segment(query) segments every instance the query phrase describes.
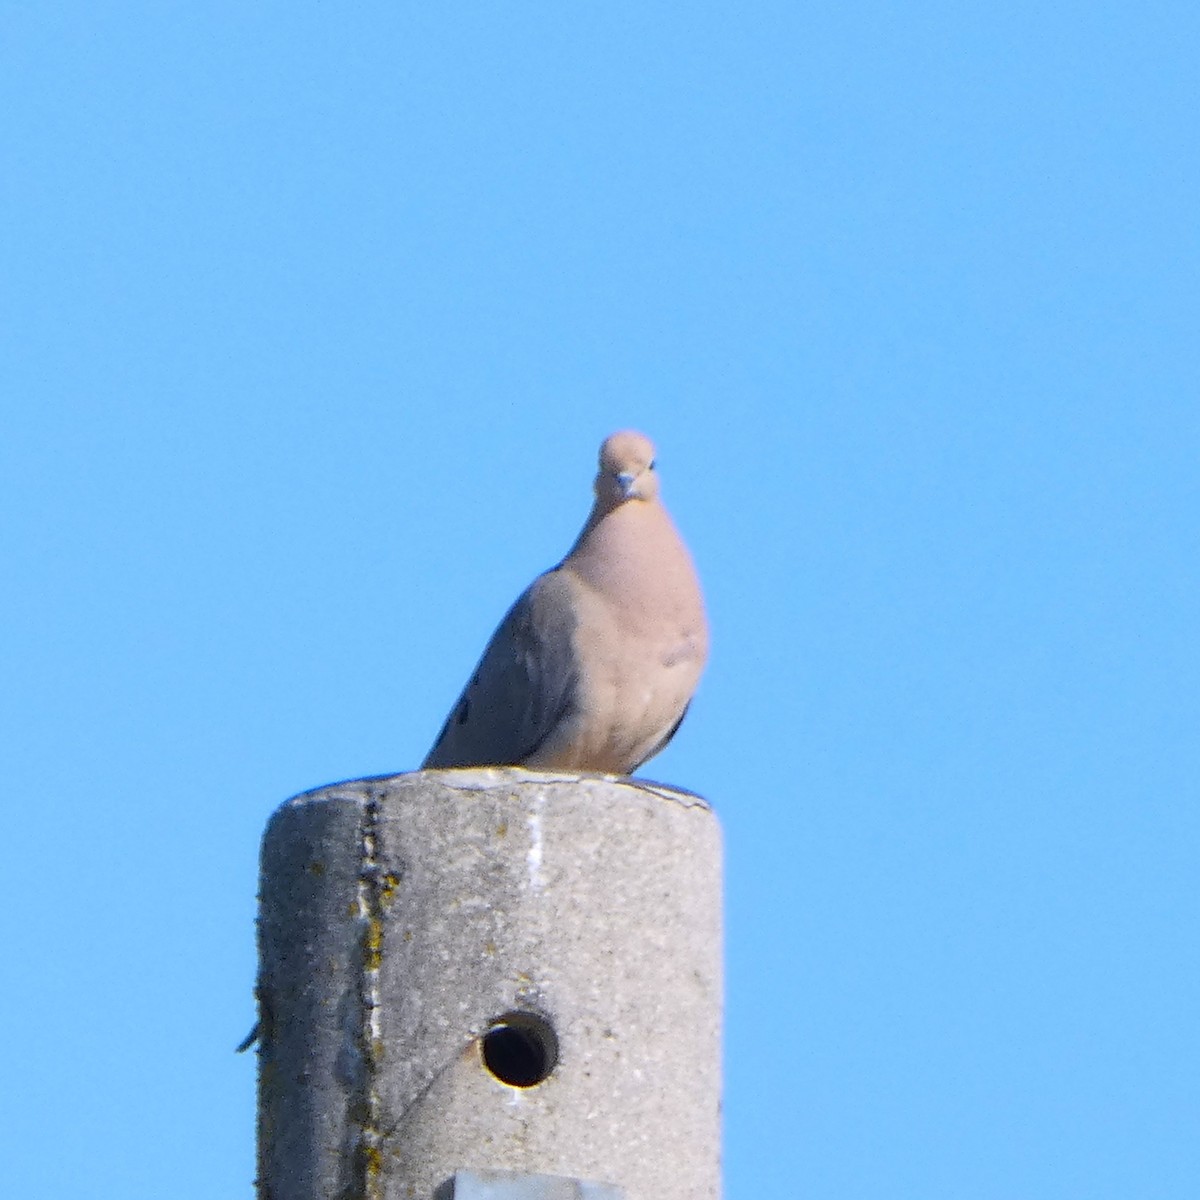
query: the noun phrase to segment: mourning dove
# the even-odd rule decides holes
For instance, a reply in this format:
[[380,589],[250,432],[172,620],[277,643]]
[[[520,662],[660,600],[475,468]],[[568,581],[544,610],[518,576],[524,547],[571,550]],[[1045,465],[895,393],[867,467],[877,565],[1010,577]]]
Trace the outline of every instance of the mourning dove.
[[575,544],[562,562],[536,579],[506,614],[423,763],[424,768],[506,765],[575,772],[630,773],[666,745],[682,721],[706,661],[709,637],[702,598],[692,559],[660,499],[652,442],[638,432],[615,432],[601,445],[594,505]]

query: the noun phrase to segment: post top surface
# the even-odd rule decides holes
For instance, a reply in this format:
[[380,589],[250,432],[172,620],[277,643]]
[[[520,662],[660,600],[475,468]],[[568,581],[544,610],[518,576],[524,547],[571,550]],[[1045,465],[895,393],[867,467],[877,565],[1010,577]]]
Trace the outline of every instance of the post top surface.
[[711,805],[701,796],[685,789],[640,778],[593,773],[569,773],[529,770],[518,767],[473,767],[415,771],[335,782],[299,793],[285,802],[284,808],[324,802],[340,796],[366,795],[427,780],[464,791],[512,790],[516,788],[601,787],[608,789],[618,788],[655,796],[682,806],[712,812]]

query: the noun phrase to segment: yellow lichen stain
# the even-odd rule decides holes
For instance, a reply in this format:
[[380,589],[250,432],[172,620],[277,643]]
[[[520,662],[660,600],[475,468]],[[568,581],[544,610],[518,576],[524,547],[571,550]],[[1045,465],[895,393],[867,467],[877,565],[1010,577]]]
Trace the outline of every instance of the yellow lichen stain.
[[380,901],[381,905],[388,905],[393,901],[395,893],[400,883],[400,876],[391,872],[382,875],[380,895]]
[[412,941],[414,937],[414,933],[411,929],[407,929],[404,933],[403,938],[406,943]]
[[370,971],[376,971],[380,969],[382,958],[383,934],[383,922],[377,917],[372,916],[368,921],[363,937],[364,957],[364,967]]
[[508,826],[507,822],[502,822],[497,826],[496,833],[498,837],[506,837],[508,832]]
[[494,942],[489,941],[485,944],[484,951],[487,956],[493,956],[497,953],[497,948]]
[[326,872],[326,867],[324,863],[319,861],[313,861],[308,866],[308,871],[312,874],[318,877],[324,876]]
[[363,1145],[361,1149],[368,1183],[378,1178],[382,1168],[382,1153],[376,1145]]

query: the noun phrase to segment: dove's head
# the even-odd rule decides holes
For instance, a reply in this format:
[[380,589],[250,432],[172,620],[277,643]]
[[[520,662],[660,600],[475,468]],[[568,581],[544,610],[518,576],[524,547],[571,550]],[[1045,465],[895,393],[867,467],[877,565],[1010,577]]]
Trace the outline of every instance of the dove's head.
[[600,447],[598,472],[595,483],[595,490],[598,501],[606,507],[614,507],[628,499],[652,500],[658,495],[658,478],[654,468],[655,450],[652,441],[636,431],[620,431],[609,436]]

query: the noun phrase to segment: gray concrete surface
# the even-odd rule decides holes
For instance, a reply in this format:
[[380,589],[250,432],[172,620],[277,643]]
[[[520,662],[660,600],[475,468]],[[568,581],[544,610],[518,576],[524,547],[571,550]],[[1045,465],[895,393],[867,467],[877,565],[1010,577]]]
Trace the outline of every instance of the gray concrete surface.
[[260,904],[259,1190],[263,1200],[428,1200],[457,1173],[520,1172],[614,1185],[630,1200],[713,1200],[720,1195],[721,850],[719,824],[702,798],[640,781],[542,774],[510,768],[427,772],[335,785],[294,798],[275,813],[264,836]]

